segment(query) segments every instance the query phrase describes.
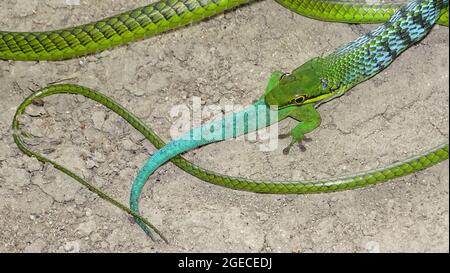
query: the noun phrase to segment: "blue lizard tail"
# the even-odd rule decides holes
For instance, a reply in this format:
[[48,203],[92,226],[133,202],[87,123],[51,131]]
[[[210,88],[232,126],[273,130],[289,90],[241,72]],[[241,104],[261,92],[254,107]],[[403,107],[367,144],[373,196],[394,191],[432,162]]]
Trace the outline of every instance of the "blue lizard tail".
[[[175,140],[172,141],[163,147],[147,160],[145,164],[139,172],[132,186],[130,198],[130,208],[137,213],[139,213],[139,198],[143,188],[151,175],[162,165],[167,162],[172,158],[185,152],[207,144],[237,137],[257,130],[270,125],[278,121],[278,112],[267,107],[263,100],[258,100],[257,102],[249,106],[238,112],[228,114],[221,118],[212,121],[191,130]],[[151,237],[151,230],[147,225],[138,219],[135,219],[144,232]]]

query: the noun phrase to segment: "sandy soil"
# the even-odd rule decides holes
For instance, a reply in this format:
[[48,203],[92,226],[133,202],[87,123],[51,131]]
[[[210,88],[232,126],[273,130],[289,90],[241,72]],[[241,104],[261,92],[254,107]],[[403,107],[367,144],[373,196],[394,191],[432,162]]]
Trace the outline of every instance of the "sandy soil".
[[[322,55],[357,37],[373,27],[319,22],[296,15],[272,1],[261,1],[195,25],[89,57],[59,62],[24,63],[0,61],[0,252],[104,252],[233,251],[256,252],[394,252],[398,251],[431,252],[449,251],[448,161],[416,174],[377,186],[352,191],[313,195],[265,195],[236,191],[208,184],[182,172],[170,163],[162,167],[151,179],[153,185],[145,188],[140,210],[160,228],[172,243],[153,242],[123,213],[57,171],[21,154],[13,142],[10,125],[15,109],[29,93],[58,80],[88,86],[110,95],[148,123],[167,140],[173,120],[169,114],[171,107],[178,104],[190,105],[190,97],[200,96],[206,104],[250,103],[260,95],[271,72],[278,69],[289,71],[311,58]],[[255,143],[232,141],[211,145],[186,154],[197,164],[223,173],[254,178],[293,179],[321,177],[368,169],[406,157],[448,140],[449,63],[448,58],[449,36],[447,27],[436,27],[423,42],[402,54],[394,64],[371,80],[359,85],[350,93],[321,107],[323,125],[312,134],[305,153],[296,148],[286,157],[281,151],[289,140],[281,140],[280,147],[272,152],[261,152]],[[155,149],[130,126],[114,114],[85,98],[61,95],[46,99],[44,108],[32,108],[26,120],[30,132],[35,135],[36,148],[77,171],[115,197],[127,203],[131,182],[140,166]],[[0,3],[0,30],[41,30],[83,23],[146,4],[146,0],[108,1],[82,0],[79,6],[68,6],[64,0],[7,0]],[[295,124],[285,120],[279,127],[284,133]]]

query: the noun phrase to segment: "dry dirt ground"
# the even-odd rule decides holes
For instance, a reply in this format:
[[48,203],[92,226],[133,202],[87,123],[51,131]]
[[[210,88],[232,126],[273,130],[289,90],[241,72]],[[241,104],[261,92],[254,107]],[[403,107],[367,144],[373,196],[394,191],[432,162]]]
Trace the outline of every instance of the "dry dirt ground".
[[[163,231],[172,244],[153,242],[123,213],[57,171],[23,155],[14,145],[10,124],[16,108],[31,91],[60,80],[87,86],[110,95],[152,126],[166,140],[170,140],[169,129],[174,121],[168,113],[173,105],[189,104],[193,95],[201,97],[206,104],[249,103],[260,95],[271,72],[278,69],[289,71],[311,58],[322,55],[357,37],[374,27],[320,22],[297,15],[268,0],[246,6],[195,25],[85,58],[56,62],[0,62],[0,252],[168,252],[172,251],[317,252],[449,252],[449,184],[448,161],[416,174],[372,187],[328,194],[304,195],[267,195],[236,191],[208,184],[182,172],[169,162],[150,178],[152,186],[145,187],[141,202],[141,211]],[[293,179],[323,177],[358,170],[365,170],[409,156],[448,140],[449,63],[448,58],[449,36],[447,27],[436,27],[426,39],[403,54],[385,71],[357,87],[350,93],[321,107],[323,125],[312,134],[305,153],[295,148],[287,157],[281,153],[288,140],[281,140],[279,148],[272,152],[261,152],[255,143],[232,141],[211,145],[186,154],[187,158],[204,167],[227,174],[256,178]],[[121,201],[127,203],[131,183],[143,161],[156,150],[129,125],[105,108],[80,97],[59,95],[46,99],[44,108],[31,108],[25,120],[39,151],[47,151],[52,158],[69,166]],[[42,30],[84,23],[146,4],[146,0],[108,1],[81,0],[80,5],[70,6],[63,0],[7,0],[0,3],[0,30]],[[285,120],[279,127],[284,133],[295,124]]]

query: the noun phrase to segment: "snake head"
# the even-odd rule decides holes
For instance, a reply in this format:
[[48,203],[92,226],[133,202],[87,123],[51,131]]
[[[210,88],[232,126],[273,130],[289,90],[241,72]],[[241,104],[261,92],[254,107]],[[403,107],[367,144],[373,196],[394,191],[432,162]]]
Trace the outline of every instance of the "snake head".
[[324,94],[330,93],[329,81],[321,75],[323,71],[317,57],[307,62],[290,73],[283,74],[271,90],[265,95],[264,100],[267,106],[276,106],[279,108],[296,105],[298,106],[318,101],[317,98]]

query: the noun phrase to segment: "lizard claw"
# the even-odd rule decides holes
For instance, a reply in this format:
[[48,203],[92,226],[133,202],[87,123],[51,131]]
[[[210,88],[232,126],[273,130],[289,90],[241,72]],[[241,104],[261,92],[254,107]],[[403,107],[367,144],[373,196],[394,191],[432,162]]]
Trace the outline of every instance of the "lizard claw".
[[[303,137],[299,138],[293,138],[290,143],[287,147],[283,149],[283,154],[285,155],[289,154],[290,151],[293,145],[297,143],[299,147],[301,152],[305,152],[306,150],[306,148],[303,143],[312,141],[312,139],[310,138]],[[284,135],[279,135],[279,137],[280,139],[285,138],[291,136],[291,134],[286,134]]]
[[306,151],[306,147],[302,144],[304,143],[299,142],[298,145],[300,149],[301,152],[305,152]]
[[283,153],[284,155],[288,155],[292,147],[296,143],[298,143],[298,147],[299,147],[301,152],[305,152],[306,151],[306,147],[304,145],[301,141],[297,142],[298,141],[292,141],[287,147],[283,149]]
[[283,149],[283,153],[284,155],[288,155],[292,146],[290,145],[287,146],[287,147]]

